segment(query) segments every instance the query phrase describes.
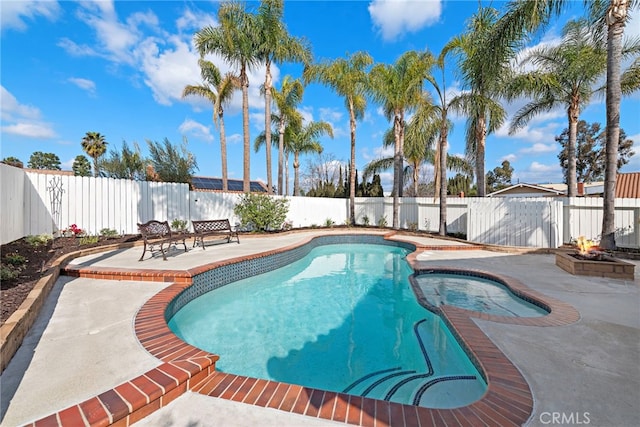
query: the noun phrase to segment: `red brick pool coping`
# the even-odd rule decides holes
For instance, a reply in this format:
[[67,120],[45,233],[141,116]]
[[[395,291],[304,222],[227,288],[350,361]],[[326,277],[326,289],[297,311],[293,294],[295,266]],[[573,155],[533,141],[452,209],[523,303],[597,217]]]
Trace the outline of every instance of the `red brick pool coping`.
[[[481,399],[467,406],[453,409],[433,409],[327,391],[214,371],[218,356],[193,347],[180,339],[169,329],[165,320],[165,311],[171,300],[191,284],[193,276],[217,267],[283,252],[307,244],[315,237],[279,249],[208,264],[184,271],[168,270],[145,270],[68,266],[60,272],[68,276],[117,280],[135,280],[167,282],[171,284],[148,300],[140,309],[135,320],[135,332],[143,347],[162,362],[159,366],[104,393],[29,424],[33,426],[75,426],[79,425],[102,426],[128,426],[166,405],[187,391],[308,416],[363,426],[436,426],[521,425],[529,419],[533,410],[533,398],[528,384],[518,369],[493,343],[471,318],[528,326],[558,326],[570,324],[580,319],[579,313],[571,306],[530,289],[516,279],[487,272],[482,273],[499,279],[515,293],[540,302],[550,312],[546,316],[534,318],[514,318],[470,311],[450,306],[441,307],[440,314],[474,360],[477,367],[487,382],[487,390]],[[426,246],[411,241],[410,237],[402,236],[401,240],[416,245],[416,251],[406,258],[415,271],[421,270],[416,255],[423,250],[452,250],[479,249],[473,246]],[[384,236],[389,240],[395,232]]]

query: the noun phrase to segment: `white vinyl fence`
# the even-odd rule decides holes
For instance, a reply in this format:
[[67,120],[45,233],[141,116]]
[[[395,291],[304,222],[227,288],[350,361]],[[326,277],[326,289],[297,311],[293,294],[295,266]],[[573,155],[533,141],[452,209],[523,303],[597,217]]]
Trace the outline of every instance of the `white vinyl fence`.
[[[30,235],[50,234],[74,224],[91,234],[98,234],[104,227],[126,234],[137,234],[137,224],[152,219],[171,221],[176,218],[188,221],[217,218],[229,218],[232,224],[239,222],[233,211],[241,195],[237,193],[190,192],[186,184],[164,183],[34,173],[0,164],[0,235],[2,244]],[[579,236],[597,239],[602,226],[602,198],[447,198],[447,232],[466,234],[468,241],[491,244],[533,247],[557,247]],[[321,226],[329,222],[340,225],[346,223],[349,213],[349,199],[289,197],[289,210],[287,218],[295,227]],[[439,223],[439,202],[431,198],[401,198],[399,213],[400,227],[437,232]],[[622,247],[640,248],[640,199],[616,199],[616,243]],[[392,198],[355,198],[356,223],[363,224],[366,218],[372,227],[386,221],[387,227],[392,225],[393,203]]]

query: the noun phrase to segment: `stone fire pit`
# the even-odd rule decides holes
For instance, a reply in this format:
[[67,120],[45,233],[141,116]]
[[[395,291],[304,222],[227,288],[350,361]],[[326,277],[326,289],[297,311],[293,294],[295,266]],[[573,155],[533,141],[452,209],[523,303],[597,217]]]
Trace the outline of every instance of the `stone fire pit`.
[[592,259],[582,259],[580,255],[576,252],[556,252],[556,265],[568,272],[574,275],[579,275],[634,280],[634,275],[635,265],[606,255],[599,256]]

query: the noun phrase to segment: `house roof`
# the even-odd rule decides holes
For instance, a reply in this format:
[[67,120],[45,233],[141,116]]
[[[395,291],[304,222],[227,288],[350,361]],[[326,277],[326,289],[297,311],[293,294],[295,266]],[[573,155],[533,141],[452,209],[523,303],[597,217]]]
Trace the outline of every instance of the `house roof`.
[[[209,191],[222,191],[222,179],[220,178],[194,176],[192,179],[192,187],[194,190]],[[229,179],[227,181],[229,191],[238,192],[243,192],[243,180]],[[256,192],[267,193],[267,188],[261,181],[250,181],[250,192]]]
[[538,194],[542,194],[555,196],[559,196],[564,195],[564,191],[558,190],[537,185],[522,183],[518,183],[500,190],[487,194],[487,197],[498,196],[502,196],[520,194],[524,192],[529,192]]
[[616,180],[616,185],[615,198],[640,198],[640,172],[635,172],[631,173],[618,173]]

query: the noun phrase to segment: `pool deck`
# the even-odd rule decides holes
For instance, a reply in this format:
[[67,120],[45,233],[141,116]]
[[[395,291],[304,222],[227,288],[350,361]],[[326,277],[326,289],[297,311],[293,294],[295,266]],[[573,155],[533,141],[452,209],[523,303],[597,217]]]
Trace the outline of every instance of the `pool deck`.
[[[90,424],[89,415],[117,409],[108,405],[123,389],[123,384],[137,384],[142,391],[145,386],[131,381],[159,371],[171,373],[161,350],[151,344],[139,317],[149,309],[149,303],[182,281],[179,272],[196,271],[204,265],[255,256],[294,246],[313,237],[333,233],[357,233],[361,231],[339,229],[310,231],[263,237],[241,237],[241,244],[231,243],[171,252],[166,262],[158,257],[138,262],[142,247],[115,250],[76,258],[67,266],[68,274],[83,270],[82,277],[59,276],[34,326],[0,378],[0,425],[13,427],[41,420],[47,425],[58,425],[83,411],[82,419]],[[491,318],[468,317],[461,311],[452,310],[453,321],[470,329],[478,328],[488,337],[483,346],[494,346],[505,355],[529,385],[531,397],[531,414],[524,424],[534,426],[554,424],[587,424],[597,426],[636,426],[640,411],[640,282],[637,267],[634,281],[573,276],[556,266],[554,255],[487,250],[455,241],[399,233],[388,238],[416,243],[419,248],[410,260],[415,269],[427,269],[441,267],[480,270],[511,278],[529,288],[532,292],[557,302],[559,308],[575,308],[579,314],[575,319],[568,314],[544,325]],[[172,395],[171,400],[154,412],[148,408],[129,421],[141,426],[187,426],[202,425],[245,426],[316,426],[352,423],[366,425],[400,425],[393,410],[383,416],[363,409],[355,423],[350,413],[335,416],[342,408],[336,396],[319,398],[321,403],[331,402],[332,417],[321,416],[327,406],[321,404],[314,412],[308,400],[301,399],[304,389],[291,386],[260,405],[255,398],[252,404],[237,402],[242,387],[246,396],[261,383],[209,371],[196,379],[203,380],[197,387],[194,376],[192,386]],[[432,425],[470,425],[469,418],[455,417],[451,423],[444,410]],[[309,407],[298,410],[281,410],[287,402],[291,407],[304,400]],[[202,366],[212,362],[198,352],[191,361],[200,358]],[[402,424],[413,425],[405,410]]]

